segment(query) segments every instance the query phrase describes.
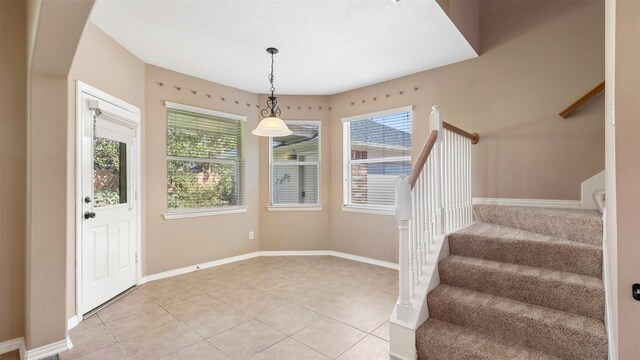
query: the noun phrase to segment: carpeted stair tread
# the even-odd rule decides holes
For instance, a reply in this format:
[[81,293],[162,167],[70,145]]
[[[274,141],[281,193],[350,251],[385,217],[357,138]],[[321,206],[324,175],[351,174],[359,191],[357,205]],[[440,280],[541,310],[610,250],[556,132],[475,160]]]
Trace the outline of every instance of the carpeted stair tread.
[[480,332],[501,342],[522,346],[547,353],[565,359],[589,359],[593,360],[607,359],[607,337],[603,321],[570,313],[452,286],[441,285],[429,292],[427,300],[430,318],[451,323]]
[[439,273],[442,284],[454,286],[564,311],[566,311],[600,320],[604,320],[604,287],[601,279],[596,277],[527,266],[492,261],[482,259],[451,255],[439,262]]
[[416,343],[418,354],[418,359],[423,360],[537,360],[559,360],[558,358],[524,347],[516,345],[511,345],[499,342],[483,334],[463,327],[433,319],[429,319],[416,330]]
[[602,216],[595,210],[567,209],[509,206],[483,205],[474,205],[474,217],[483,222],[506,226],[523,230],[556,237],[567,240],[601,246],[603,238]]
[[602,248],[598,246],[560,239],[555,237],[489,223],[477,222],[468,227],[449,235],[448,240],[451,254],[529,266],[538,267],[579,274],[601,277],[602,269]]

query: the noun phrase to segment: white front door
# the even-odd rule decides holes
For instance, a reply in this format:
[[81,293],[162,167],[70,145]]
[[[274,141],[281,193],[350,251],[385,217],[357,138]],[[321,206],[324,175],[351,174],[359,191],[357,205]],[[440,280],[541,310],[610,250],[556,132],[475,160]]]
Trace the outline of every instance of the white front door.
[[107,111],[101,111],[100,106],[121,111],[112,104],[84,93],[80,95],[82,120],[82,167],[81,171],[82,185],[81,207],[82,237],[80,242],[81,292],[81,302],[80,311],[83,315],[136,284],[137,214],[136,200],[134,182],[137,169],[134,153],[136,146],[137,123],[128,121],[126,112],[117,111],[118,115]]

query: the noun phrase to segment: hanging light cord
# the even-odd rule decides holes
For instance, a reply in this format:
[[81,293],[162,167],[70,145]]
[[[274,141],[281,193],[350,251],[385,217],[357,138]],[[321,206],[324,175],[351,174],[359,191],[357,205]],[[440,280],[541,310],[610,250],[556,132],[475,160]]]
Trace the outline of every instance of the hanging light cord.
[[267,117],[279,117],[281,114],[281,110],[277,106],[277,97],[274,95],[275,89],[273,82],[274,80],[273,70],[274,72],[274,53],[278,51],[276,49],[275,52],[270,51],[271,55],[271,71],[268,77],[271,85],[270,90],[272,95],[268,97],[267,103],[267,107],[261,111],[261,115],[266,118]]
[[271,91],[271,95],[273,98],[275,90],[274,83],[274,74],[273,76],[274,68],[274,55],[272,52],[271,57],[271,71],[268,78],[270,82],[271,86],[270,91]]

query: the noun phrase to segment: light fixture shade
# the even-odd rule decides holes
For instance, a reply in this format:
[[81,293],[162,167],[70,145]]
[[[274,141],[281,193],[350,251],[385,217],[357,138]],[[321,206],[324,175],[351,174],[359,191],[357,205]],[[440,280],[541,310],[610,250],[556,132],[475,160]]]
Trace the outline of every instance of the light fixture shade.
[[288,128],[284,121],[276,117],[267,117],[260,121],[259,125],[252,132],[252,134],[259,136],[274,137],[278,137],[291,135],[292,131]]

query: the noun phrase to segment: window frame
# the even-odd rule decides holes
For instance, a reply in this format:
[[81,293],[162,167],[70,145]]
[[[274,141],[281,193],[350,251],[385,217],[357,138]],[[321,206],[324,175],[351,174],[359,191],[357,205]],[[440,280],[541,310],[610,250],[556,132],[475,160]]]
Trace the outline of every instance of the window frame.
[[273,137],[269,137],[268,145],[269,153],[269,189],[268,194],[269,198],[267,210],[270,211],[321,211],[323,208],[322,202],[321,179],[321,170],[322,158],[321,154],[322,146],[322,125],[321,121],[315,120],[283,120],[288,125],[315,125],[318,129],[318,150],[317,161],[307,161],[294,163],[297,165],[317,165],[317,203],[313,204],[273,204],[273,172],[274,166],[283,165],[294,165],[291,163],[278,163],[273,161]]
[[347,117],[341,118],[343,135],[343,194],[342,211],[384,215],[395,215],[395,206],[391,206],[370,204],[352,204],[351,171],[351,164],[380,163],[395,161],[409,161],[412,165],[412,155],[410,149],[409,156],[367,159],[351,159],[351,134],[348,126],[351,122],[365,120],[374,117],[378,117],[407,112],[411,113],[411,122],[412,128],[414,116],[413,111],[413,105],[407,106]]
[[[205,116],[210,116],[223,118],[229,120],[239,121],[239,126],[243,127],[241,138],[239,142],[241,155],[238,161],[222,159],[195,158],[175,156],[167,154],[167,139],[165,134],[165,166],[167,166],[167,162],[171,160],[179,160],[192,159],[193,161],[217,164],[226,164],[233,163],[238,173],[236,178],[239,183],[235,185],[240,188],[242,192],[241,196],[244,201],[243,205],[198,208],[172,209],[168,208],[168,192],[165,193],[166,197],[166,211],[163,215],[165,220],[170,220],[196,217],[242,213],[247,212],[245,183],[246,181],[246,171],[241,171],[241,166],[245,166],[245,148],[246,150],[245,138],[247,118],[246,116],[227,113],[209,109],[167,101],[164,102],[166,110],[176,110],[189,112]],[[165,110],[165,133],[167,133],[168,127],[168,112]],[[165,170],[166,181],[168,181],[168,166]]]

